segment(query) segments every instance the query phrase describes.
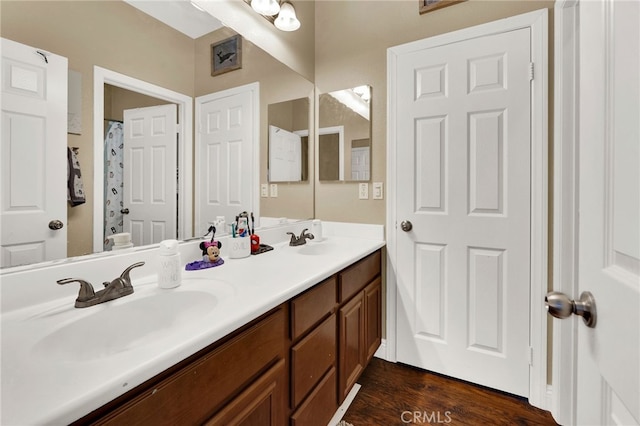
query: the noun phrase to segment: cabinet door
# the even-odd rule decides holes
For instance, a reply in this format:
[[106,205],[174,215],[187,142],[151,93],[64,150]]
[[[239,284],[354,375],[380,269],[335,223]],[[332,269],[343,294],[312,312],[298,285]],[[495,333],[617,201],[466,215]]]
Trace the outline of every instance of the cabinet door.
[[219,413],[204,424],[208,426],[273,426],[286,424],[286,382],[287,378],[284,359],[280,361],[265,373],[237,397],[233,400]]
[[364,289],[365,317],[365,350],[366,352],[365,367],[373,356],[380,345],[381,341],[381,302],[382,292],[381,279],[378,277]]
[[343,401],[358,378],[363,370],[365,365],[365,345],[364,328],[365,316],[364,292],[360,292],[340,309],[340,319],[339,372],[339,394],[340,402]]

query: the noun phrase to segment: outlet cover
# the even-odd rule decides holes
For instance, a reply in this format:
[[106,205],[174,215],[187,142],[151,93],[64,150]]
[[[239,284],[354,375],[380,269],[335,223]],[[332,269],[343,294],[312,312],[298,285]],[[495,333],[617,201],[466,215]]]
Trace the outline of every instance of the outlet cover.
[[264,198],[269,196],[269,191],[268,184],[264,183],[265,184],[261,184],[261,197],[263,197]]
[[270,197],[276,198],[277,196],[278,198],[278,188],[277,184],[270,184]]
[[369,197],[369,192],[368,183],[359,183],[359,199],[368,199]]
[[380,200],[384,199],[383,198],[383,183],[381,182],[374,182],[373,185],[373,199]]

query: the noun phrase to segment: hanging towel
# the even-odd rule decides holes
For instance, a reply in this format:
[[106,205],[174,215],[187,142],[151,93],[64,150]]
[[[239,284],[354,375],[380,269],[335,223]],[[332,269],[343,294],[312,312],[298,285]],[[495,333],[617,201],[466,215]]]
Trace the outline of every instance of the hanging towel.
[[81,174],[80,167],[76,152],[69,148],[68,149],[67,157],[68,161],[67,174],[68,200],[72,207],[85,203],[86,201]]

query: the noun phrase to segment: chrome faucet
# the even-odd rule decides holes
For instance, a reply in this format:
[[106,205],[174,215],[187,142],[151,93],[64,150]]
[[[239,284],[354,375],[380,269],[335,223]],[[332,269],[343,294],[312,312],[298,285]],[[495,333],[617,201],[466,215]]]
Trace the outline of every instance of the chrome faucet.
[[306,244],[306,239],[314,239],[314,235],[310,233],[307,233],[308,229],[304,229],[301,233],[299,237],[295,237],[297,236],[295,234],[291,232],[287,232],[287,234],[291,235],[291,239],[289,243],[290,246],[297,246]]
[[130,272],[133,268],[143,266],[146,262],[139,262],[131,265],[124,270],[121,275],[110,282],[103,282],[104,289],[95,292],[93,286],[87,281],[75,278],[68,278],[57,280],[58,285],[62,285],[74,282],[80,283],[80,288],[78,296],[75,302],[75,308],[82,308],[91,306],[119,298],[131,294],[135,291],[131,285]]

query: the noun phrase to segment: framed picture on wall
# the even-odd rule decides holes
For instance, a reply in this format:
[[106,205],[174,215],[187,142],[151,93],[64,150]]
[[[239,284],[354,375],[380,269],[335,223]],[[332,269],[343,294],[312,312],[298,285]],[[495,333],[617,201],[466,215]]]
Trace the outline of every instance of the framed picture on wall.
[[212,56],[211,63],[211,75],[214,76],[238,69],[242,68],[242,35],[236,35],[212,44],[211,47]]
[[456,4],[467,0],[419,0],[419,13],[422,14],[438,9]]

